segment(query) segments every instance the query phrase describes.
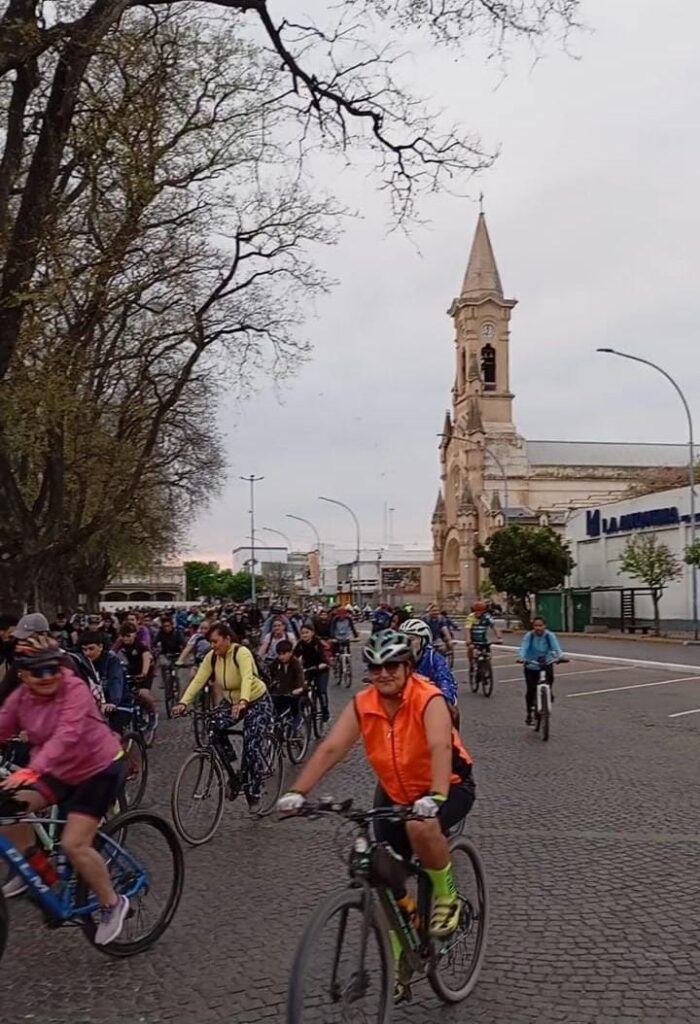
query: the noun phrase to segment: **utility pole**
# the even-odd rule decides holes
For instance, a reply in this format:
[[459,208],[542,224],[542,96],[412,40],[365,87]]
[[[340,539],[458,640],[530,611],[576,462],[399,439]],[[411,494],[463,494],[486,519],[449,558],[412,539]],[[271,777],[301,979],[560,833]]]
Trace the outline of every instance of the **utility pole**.
[[242,476],[240,479],[249,483],[250,487],[250,508],[249,512],[250,516],[251,552],[250,566],[251,584],[251,598],[253,605],[256,605],[256,585],[255,568],[256,564],[255,553],[255,483],[262,481],[265,477],[261,476],[257,477],[253,474],[246,477]]

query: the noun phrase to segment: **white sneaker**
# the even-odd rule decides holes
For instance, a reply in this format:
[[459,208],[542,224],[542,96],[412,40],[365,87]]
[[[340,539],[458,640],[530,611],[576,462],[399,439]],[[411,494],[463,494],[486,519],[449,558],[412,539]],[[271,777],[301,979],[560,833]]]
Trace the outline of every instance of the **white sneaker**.
[[116,939],[122,930],[125,919],[129,909],[129,899],[122,894],[118,899],[118,903],[112,907],[102,907],[101,912],[101,919],[96,931],[94,941],[96,945],[107,945]]
[[20,874],[14,874],[2,887],[2,894],[4,898],[9,899],[23,894],[28,889],[27,884],[24,879]]

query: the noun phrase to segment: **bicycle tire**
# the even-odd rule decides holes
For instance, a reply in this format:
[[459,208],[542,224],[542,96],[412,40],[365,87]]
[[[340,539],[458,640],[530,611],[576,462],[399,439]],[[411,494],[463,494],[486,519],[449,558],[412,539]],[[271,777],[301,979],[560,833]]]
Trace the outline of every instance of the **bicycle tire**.
[[[433,940],[431,964],[428,969],[427,976],[432,989],[441,1000],[448,1003],[460,1002],[471,994],[478,980],[485,956],[490,914],[490,903],[483,865],[480,855],[471,841],[463,837],[450,840],[449,844],[450,856],[454,872],[456,860],[461,853],[470,863],[476,884],[478,906],[476,914],[470,912],[471,900],[465,899],[460,925],[454,935],[440,942]],[[452,987],[445,979],[445,967],[447,959],[460,941],[459,932],[463,931],[468,935],[472,934],[475,921],[478,929],[473,952],[465,979],[459,987]],[[455,880],[459,891],[459,879]]]
[[541,715],[541,730],[543,743],[544,742],[548,741],[550,733],[550,711],[545,700],[545,704],[543,707]]
[[[287,755],[291,763],[297,765],[303,761],[308,751],[310,740],[310,725],[309,720],[302,715],[300,715],[299,725],[295,727],[291,724],[285,740]],[[299,737],[295,741],[294,737]]]
[[125,752],[128,768],[128,772],[123,791],[126,802],[127,809],[133,810],[139,807],[144,797],[148,781],[148,756],[146,744],[140,732],[128,731],[122,735],[122,746]]
[[[371,898],[363,889],[346,889],[331,895],[316,910],[306,925],[294,957],[287,993],[286,1024],[303,1024],[320,1019],[318,1015],[318,1006],[311,1006],[304,1012],[304,980],[318,960],[323,947],[323,930],[335,915],[348,914],[352,911],[365,912],[365,899]],[[382,976],[378,993],[379,999],[376,1015],[363,1015],[364,1024],[388,1024],[391,1012],[394,966],[388,935],[375,903],[370,906],[370,929],[377,942]],[[336,956],[339,961],[341,956],[336,952]]]
[[345,676],[346,680],[345,684],[346,688],[351,688],[353,679],[352,664],[350,655],[348,655],[345,662]]
[[484,696],[488,698],[492,695],[494,682],[492,666],[490,662],[483,664],[482,671],[482,691]]
[[322,711],[319,694],[315,690],[311,702],[311,723],[314,736],[318,740],[322,739],[325,734],[326,729],[322,717]]
[[7,907],[7,903],[4,897],[0,891],[0,961],[1,961],[6,948],[9,930],[9,916]]
[[168,667],[164,688],[165,692],[164,697],[167,717],[172,719],[172,709],[179,701],[179,686],[176,672],[172,667]]
[[477,693],[479,689],[480,682],[478,666],[472,662],[469,671],[469,681],[472,692]]
[[284,761],[281,748],[277,742],[273,741],[271,748],[266,755],[266,768],[260,800],[259,816],[264,817],[270,814],[275,808],[284,788]]
[[[182,848],[171,824],[156,814],[137,809],[129,811],[113,819],[99,830],[95,840],[98,845],[100,833],[111,837],[119,835],[118,843],[126,848],[129,832],[137,823],[151,826],[164,837],[173,863],[173,881],[165,908],[151,930],[140,939],[130,942],[119,937],[107,945],[96,945],[94,939],[97,926],[93,916],[83,918],[83,934],[94,948],[105,955],[115,958],[124,958],[140,953],[151,947],[160,937],[171,923],[180,901],[184,884],[184,860]],[[75,905],[79,907],[89,899],[89,887],[76,875]],[[143,891],[146,897],[151,889],[150,885]]]
[[[215,754],[208,750],[197,750],[190,754],[182,764],[174,781],[171,796],[171,809],[174,825],[179,836],[190,845],[195,846],[203,845],[211,839],[217,831],[223,815],[226,783],[223,768]],[[203,783],[200,801],[209,800],[211,787],[217,786],[213,796],[211,824],[207,830],[200,834],[188,829],[181,816],[179,801],[180,790],[188,768],[196,762],[200,762],[196,775],[195,793]]]

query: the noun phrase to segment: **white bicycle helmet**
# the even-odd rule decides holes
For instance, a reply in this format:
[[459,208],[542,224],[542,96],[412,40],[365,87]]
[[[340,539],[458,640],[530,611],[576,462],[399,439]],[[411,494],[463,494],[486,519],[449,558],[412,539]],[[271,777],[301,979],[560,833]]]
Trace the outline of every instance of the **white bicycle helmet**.
[[432,643],[432,633],[430,628],[427,623],[423,620],[415,618],[410,618],[403,623],[399,628],[399,632],[407,636],[416,637],[420,640],[418,655],[420,657],[423,653],[426,647]]
[[364,649],[363,654],[366,664],[374,666],[380,666],[389,663],[415,661],[415,656],[410,644],[400,632],[387,629],[373,634],[369,639],[367,645]]

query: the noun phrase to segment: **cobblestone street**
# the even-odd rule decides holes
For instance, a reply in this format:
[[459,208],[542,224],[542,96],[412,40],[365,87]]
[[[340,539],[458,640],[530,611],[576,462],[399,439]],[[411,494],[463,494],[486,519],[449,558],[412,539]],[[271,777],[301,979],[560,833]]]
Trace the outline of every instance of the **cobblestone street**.
[[[485,861],[492,899],[492,923],[484,971],[474,994],[461,1006],[443,1007],[425,983],[418,986],[413,1003],[394,1012],[396,1024],[476,1021],[488,1024],[685,1024],[700,1021],[700,790],[700,715],[679,713],[700,707],[700,668],[572,659],[558,670],[552,736],[547,745],[525,727],[520,668],[514,664],[514,651],[494,649],[496,681],[492,699],[472,695],[464,684],[464,654],[460,653],[462,733],[474,759],[479,798],[467,826]],[[237,805],[228,805],[218,835],[205,847],[186,850],[185,894],[172,926],[152,951],[123,963],[98,955],[75,930],[46,931],[37,912],[24,900],[11,901],[9,946],[1,965],[0,1018],[5,1024],[68,1022],[211,1024],[282,1021],[290,962],[303,925],[320,897],[343,883],[347,841],[330,822],[244,820]],[[190,744],[190,723],[164,722],[152,756],[152,771],[145,804],[169,816],[170,783]],[[373,783],[359,751],[329,779],[322,791],[370,802]],[[654,661],[676,664],[673,645],[654,653]],[[336,710],[347,698],[332,685],[331,702]],[[605,656],[635,658],[629,645],[612,655],[609,644]]]

